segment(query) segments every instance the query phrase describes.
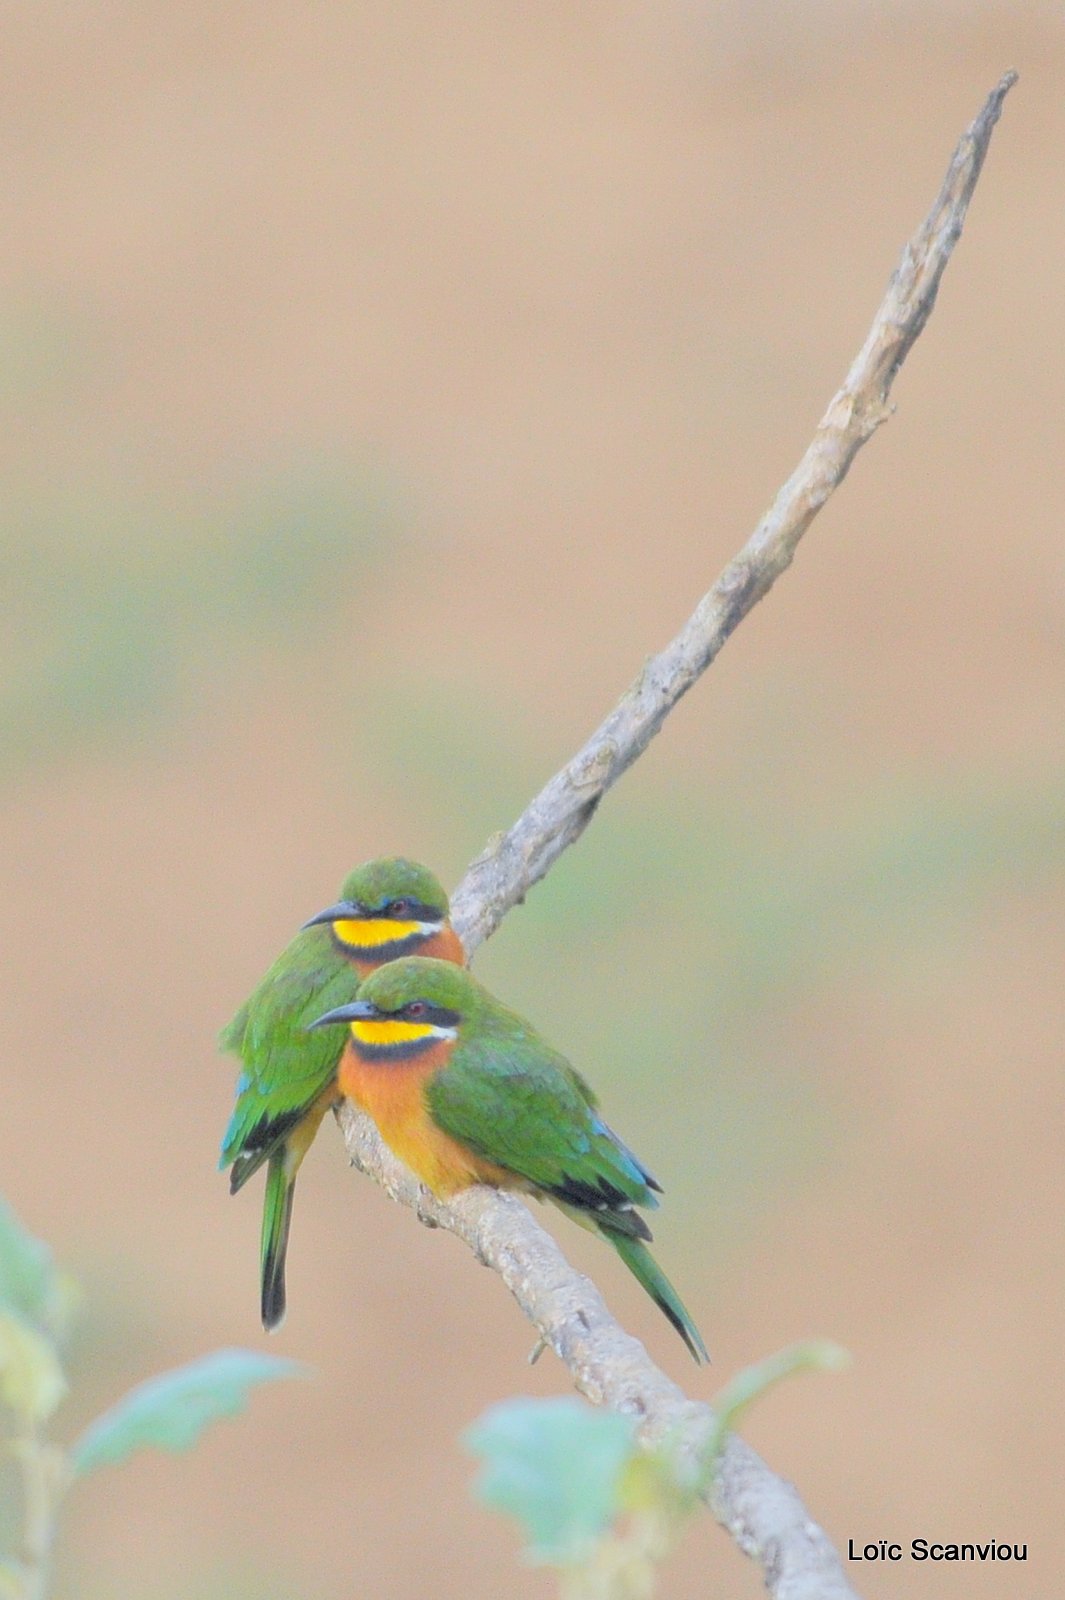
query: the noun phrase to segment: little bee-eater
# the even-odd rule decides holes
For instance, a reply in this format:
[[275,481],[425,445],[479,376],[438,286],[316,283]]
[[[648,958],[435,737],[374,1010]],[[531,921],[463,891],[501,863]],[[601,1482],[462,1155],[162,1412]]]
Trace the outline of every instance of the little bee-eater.
[[393,958],[420,951],[448,962],[464,962],[465,952],[449,921],[448,898],[436,878],[423,866],[402,858],[381,858],[357,867],[343,883],[340,900],[311,918],[275,962],[247,1002],[220,1035],[220,1047],[239,1055],[243,1066],[236,1084],[236,1103],[222,1142],[220,1167],[232,1166],[230,1190],[234,1194],[264,1162],[268,1163],[261,1237],[261,1317],[265,1329],[277,1327],[285,1312],[285,1262],[296,1175],[326,1112],[339,1097],[336,1076],[344,1040],[333,1034],[310,1033],[307,1026],[326,1008],[353,999],[366,976]]
[[705,1345],[687,1310],[645,1246],[652,1234],[635,1207],[656,1208],[660,1185],[600,1117],[595,1094],[574,1069],[519,1016],[505,1008],[465,969],[436,960],[417,957],[390,962],[365,980],[355,1001],[331,1008],[311,1026],[345,1023],[350,1031],[338,1070],[338,1089],[372,1117],[386,1143],[440,1199],[478,1183],[522,1190],[548,1200],[608,1241],[679,1333],[697,1361],[708,1359]]

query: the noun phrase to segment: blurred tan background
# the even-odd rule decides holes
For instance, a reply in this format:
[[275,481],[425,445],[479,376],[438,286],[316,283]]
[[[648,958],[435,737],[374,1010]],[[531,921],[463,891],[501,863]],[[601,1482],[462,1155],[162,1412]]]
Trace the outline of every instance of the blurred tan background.
[[[1065,546],[1063,536],[1065,25],[1051,7],[718,4],[94,4],[4,7],[2,230],[3,673],[0,682],[2,1001],[0,1191],[82,1282],[65,1436],[135,1379],[224,1343],[267,1347],[257,1321],[258,1186],[231,1202],[214,1166],[235,1076],[214,1035],[287,939],[360,858],[396,849],[427,859],[448,882],[570,752],[732,555],[790,469],[858,346],[903,242],[930,204],[956,138],[1006,66],[1021,69],[935,314],[896,387],[899,414],[863,454],[782,580],[568,856],[478,958],[476,970],[571,1054],[668,1191],[657,1240],[716,1357],[702,1374],[614,1260],[559,1220],[566,1245],[667,1369],[699,1396],[788,1340],[823,1333],[854,1353],[846,1375],[796,1381],[760,1406],[745,1431],[843,1545],[882,1538],[1028,1541],[1026,1567],[852,1567],[867,1596],[1052,1596],[1061,1578],[1063,866],[1065,862]],[[324,1600],[553,1594],[551,1575],[517,1567],[515,1530],[472,1502],[460,1430],[500,1397],[566,1390],[556,1362],[525,1367],[531,1334],[496,1281],[349,1171],[331,1124],[302,1174],[290,1256],[290,1318],[270,1349],[308,1362],[312,1380],[267,1391],[186,1459],[150,1457],[88,1483],[71,1503],[59,1555],[58,1600]],[[707,1517],[671,1563],[663,1595],[755,1597],[759,1578]]]

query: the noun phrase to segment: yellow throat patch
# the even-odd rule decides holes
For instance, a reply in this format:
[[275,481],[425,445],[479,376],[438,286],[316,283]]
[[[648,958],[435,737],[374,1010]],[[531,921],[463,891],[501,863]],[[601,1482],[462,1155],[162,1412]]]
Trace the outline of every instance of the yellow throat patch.
[[336,935],[342,942],[355,948],[370,949],[405,940],[422,931],[424,925],[415,921],[404,922],[383,918],[354,920],[339,920],[333,924]]
[[350,1029],[356,1041],[370,1047],[378,1047],[412,1042],[434,1036],[436,1031],[432,1024],[411,1022],[385,1018],[381,1019],[359,1019],[351,1022]]

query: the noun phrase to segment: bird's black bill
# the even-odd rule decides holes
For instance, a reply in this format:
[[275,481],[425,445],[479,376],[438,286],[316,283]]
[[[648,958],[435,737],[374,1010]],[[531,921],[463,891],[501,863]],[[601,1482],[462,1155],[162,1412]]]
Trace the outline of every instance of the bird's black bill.
[[376,1008],[370,1003],[365,1001],[355,1001],[355,1002],[332,1009],[307,1025],[308,1031],[324,1026],[342,1023],[349,1023],[354,1020],[372,1018],[378,1015]]
[[326,908],[313,916],[301,925],[301,931],[308,929],[313,926],[347,920],[360,920],[364,915],[363,909],[352,901],[342,901]]

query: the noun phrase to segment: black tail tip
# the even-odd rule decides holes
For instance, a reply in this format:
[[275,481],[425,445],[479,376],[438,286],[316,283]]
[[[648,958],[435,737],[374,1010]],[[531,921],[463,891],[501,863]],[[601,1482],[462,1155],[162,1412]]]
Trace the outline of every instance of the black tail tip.
[[697,1365],[711,1364],[711,1357],[699,1331],[690,1320],[679,1314],[677,1309],[664,1300],[656,1298],[656,1303],[680,1336]]
[[262,1285],[261,1308],[262,1326],[266,1332],[274,1332],[282,1325],[286,1314],[286,1296],[283,1274],[276,1278],[267,1279]]
[[712,1359],[700,1336],[697,1336],[697,1341],[688,1341],[688,1347],[697,1365],[712,1365]]
[[679,1330],[685,1343],[697,1365],[711,1365],[711,1357],[699,1331],[693,1323]]

